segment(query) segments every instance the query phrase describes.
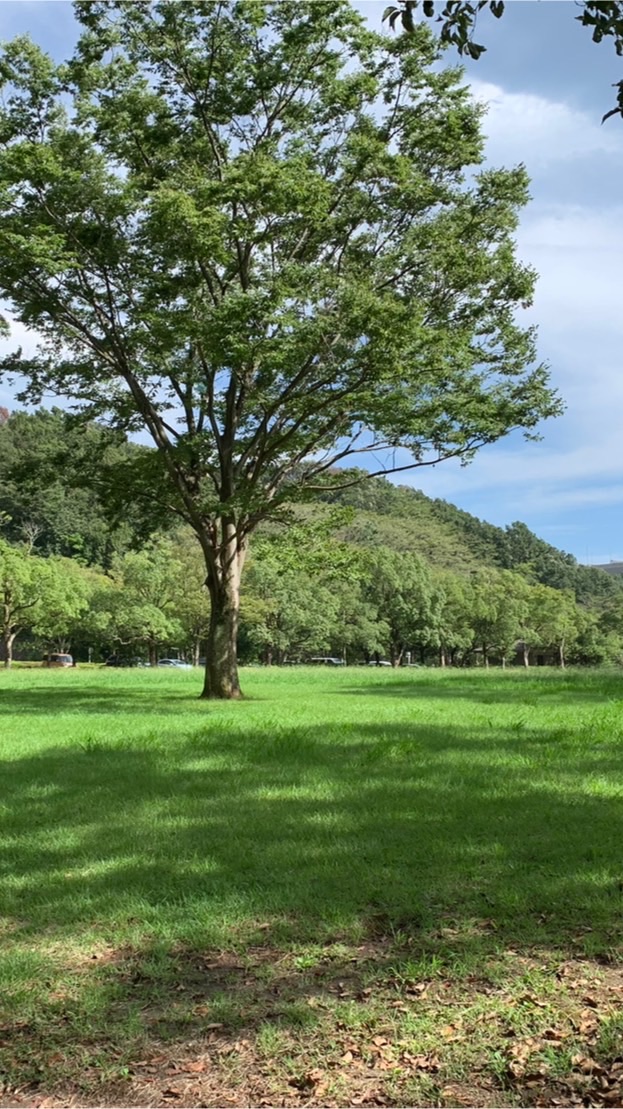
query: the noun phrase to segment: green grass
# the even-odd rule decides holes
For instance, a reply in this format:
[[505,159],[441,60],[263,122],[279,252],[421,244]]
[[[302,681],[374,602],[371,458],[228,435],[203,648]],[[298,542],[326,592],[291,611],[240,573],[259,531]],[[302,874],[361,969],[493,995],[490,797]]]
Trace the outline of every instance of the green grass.
[[[479,1104],[487,1104],[488,1082],[500,1105],[530,1100],[509,1063],[509,1044],[537,1037],[541,1083],[562,1081],[574,1052],[593,1042],[604,1067],[621,1049],[621,1022],[610,1006],[618,985],[623,877],[623,678],[599,673],[276,670],[244,670],[242,704],[199,703],[200,674],[146,671],[21,671],[0,675],[0,941],[0,1061],[8,1091],[56,1090],[114,1099],[115,1082],[140,1102],[146,1057],[169,1050],[208,1054],[212,1087],[195,1096],[220,1105],[226,1088],[251,1101],[287,1089],[300,1100],[350,1104],[359,1085],[365,1102],[374,1081],[387,1103],[459,1104],[478,1076]],[[581,1033],[582,992],[598,992],[599,1026]],[[553,1021],[563,1039],[542,1038]]]

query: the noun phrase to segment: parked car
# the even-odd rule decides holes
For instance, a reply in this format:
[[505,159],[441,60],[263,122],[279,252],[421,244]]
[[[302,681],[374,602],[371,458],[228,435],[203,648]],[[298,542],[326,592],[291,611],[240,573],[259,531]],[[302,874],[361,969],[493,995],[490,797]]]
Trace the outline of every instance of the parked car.
[[344,660],[336,657],[314,657],[309,660],[311,664],[334,666],[340,666],[344,665]]
[[160,667],[170,667],[180,669],[192,669],[192,665],[177,659],[159,659],[157,665]]
[[386,660],[381,660],[377,661],[373,660],[368,663],[369,666],[378,667],[391,667],[391,662]]
[[51,652],[43,656],[43,667],[56,668],[72,667],[75,663],[71,654],[65,653]]

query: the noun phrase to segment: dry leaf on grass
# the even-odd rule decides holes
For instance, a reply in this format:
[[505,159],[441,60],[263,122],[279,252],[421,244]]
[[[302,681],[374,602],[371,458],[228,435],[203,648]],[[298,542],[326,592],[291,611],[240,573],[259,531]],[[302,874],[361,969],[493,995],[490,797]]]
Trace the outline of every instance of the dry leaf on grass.
[[181,1069],[187,1072],[194,1073],[202,1073],[207,1069],[208,1063],[202,1060],[198,1060],[183,1065]]
[[325,1093],[328,1088],[328,1082],[325,1073],[319,1068],[314,1068],[300,1076],[291,1078],[288,1083],[300,1091],[313,1091],[315,1096],[320,1097]]
[[455,1022],[447,1024],[441,1027],[440,1034],[446,1042],[452,1042],[461,1038],[463,1034],[462,1019],[458,1018]]
[[577,1032],[585,1038],[592,1038],[598,1030],[599,1024],[599,1018],[595,1011],[590,1009],[586,1009],[581,1012],[579,1021],[575,1025]]
[[577,1053],[571,1057],[571,1063],[574,1069],[580,1070],[584,1074],[605,1074],[604,1068],[595,1060],[588,1056],[581,1053]]
[[417,983],[408,985],[405,989],[404,992],[410,997],[421,999],[425,999],[427,996],[429,988],[429,983],[423,982],[419,982]]
[[438,1056],[432,1053],[415,1055],[405,1051],[400,1057],[401,1063],[414,1069],[424,1071],[431,1073],[436,1073],[440,1068],[440,1061]]

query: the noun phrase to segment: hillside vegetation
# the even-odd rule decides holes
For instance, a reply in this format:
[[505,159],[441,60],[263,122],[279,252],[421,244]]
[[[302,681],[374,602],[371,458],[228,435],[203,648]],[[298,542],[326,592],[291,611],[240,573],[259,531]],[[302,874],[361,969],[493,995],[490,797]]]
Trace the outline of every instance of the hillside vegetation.
[[[502,530],[421,491],[353,470],[333,471],[318,499],[293,508],[286,520],[264,522],[253,539],[243,575],[239,649],[242,662],[298,662],[325,655],[348,662],[381,660],[458,665],[497,662],[617,663],[623,656],[623,580],[599,569],[581,566],[569,555],[547,544],[519,521]],[[196,662],[205,652],[210,616],[201,551],[194,536],[160,500],[162,488],[156,451],[128,442],[98,425],[82,424],[59,410],[6,414],[0,420],[0,582],[4,595],[1,646],[6,664],[14,657],[40,658],[43,650],[72,651],[78,659],[116,657],[153,662],[172,651]],[[154,496],[147,501],[137,496],[136,474],[151,476]]]
[[[537,536],[522,522],[514,522],[504,529],[490,524],[441,499],[431,499],[419,490],[405,485],[395,485],[383,478],[372,478],[346,489],[327,494],[326,501],[353,509],[353,520],[341,529],[341,535],[346,541],[369,547],[383,546],[417,553],[433,565],[456,572],[468,572],[483,565],[500,568],[529,570],[536,580],[557,589],[572,589],[580,603],[619,595],[619,586],[608,579],[617,572],[609,566],[589,567],[579,564],[573,556],[554,547]],[[348,471],[354,478],[361,471]]]

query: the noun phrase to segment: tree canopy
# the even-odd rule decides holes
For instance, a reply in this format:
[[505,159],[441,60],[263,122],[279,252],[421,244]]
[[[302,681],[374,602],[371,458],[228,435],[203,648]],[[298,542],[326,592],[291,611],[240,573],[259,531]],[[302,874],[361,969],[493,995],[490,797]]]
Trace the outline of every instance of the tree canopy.
[[335,466],[349,456],[382,453],[383,472],[471,455],[516,427],[530,431],[560,408],[543,367],[535,362],[535,334],[518,322],[518,309],[531,303],[535,274],[515,258],[513,235],[529,187],[524,169],[477,171],[483,153],[478,110],[455,72],[435,72],[438,47],[425,27],[394,41],[370,31],[346,0],[324,2],[138,3],[98,1],[74,5],[83,30],[73,57],[60,67],[25,37],[5,45],[0,61],[4,100],[0,113],[0,292],[17,318],[43,336],[38,358],[7,357],[4,371],[26,374],[30,400],[48,389],[71,398],[79,410],[125,431],[147,431],[158,449],[159,465],[143,475],[164,510],[190,523],[204,552],[212,611],[205,696],[238,696],[235,648],[240,577],[250,534],[261,520],[335,480]]

